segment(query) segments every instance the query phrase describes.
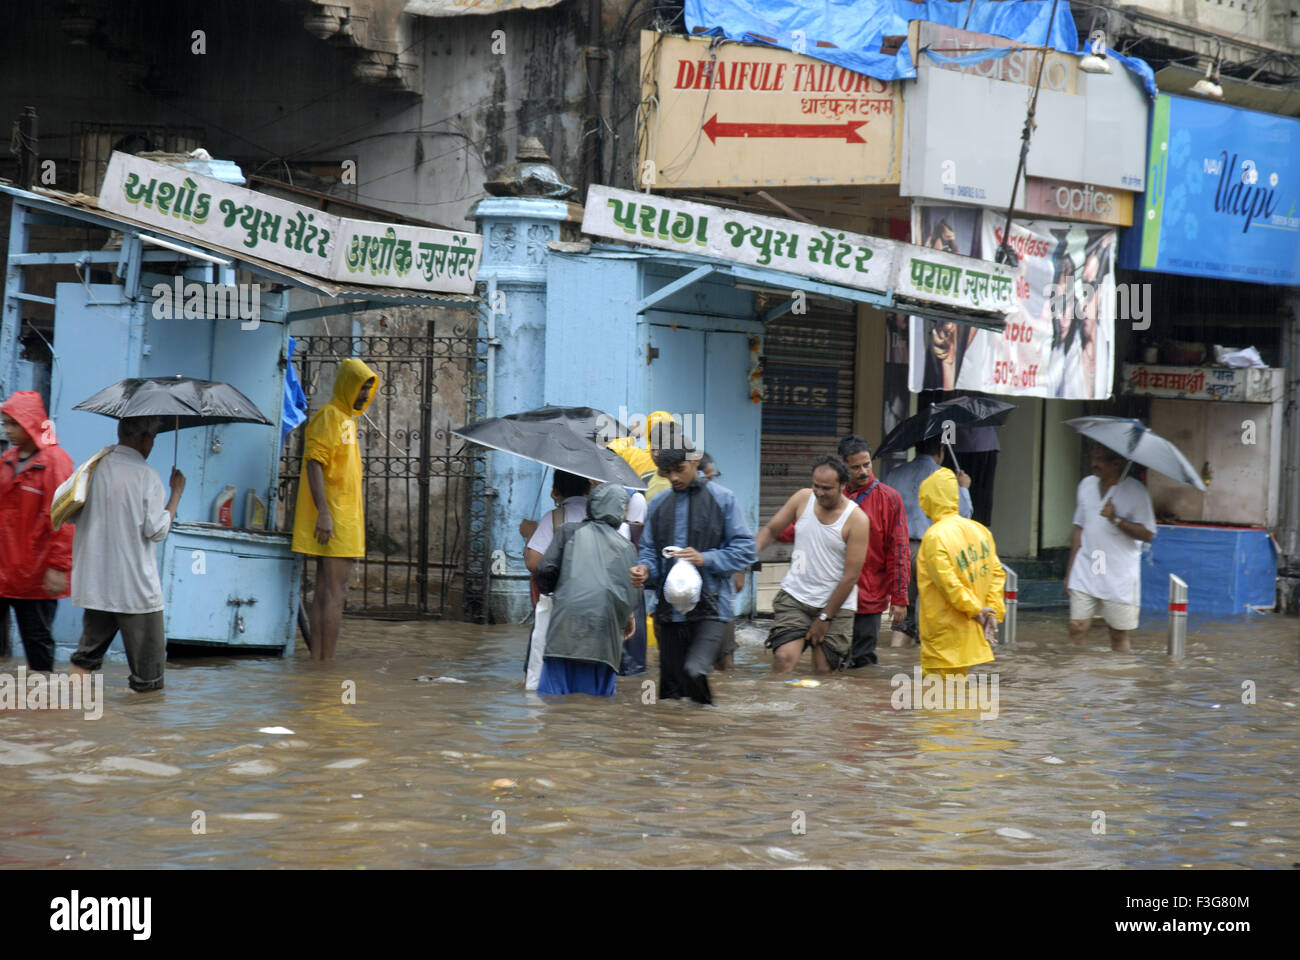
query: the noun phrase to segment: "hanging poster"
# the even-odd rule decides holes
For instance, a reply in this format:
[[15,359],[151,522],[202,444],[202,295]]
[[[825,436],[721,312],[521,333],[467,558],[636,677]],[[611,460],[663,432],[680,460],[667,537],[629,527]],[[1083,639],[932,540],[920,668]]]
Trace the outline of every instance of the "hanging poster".
[[[1114,258],[1116,231],[1065,221],[1013,221],[1009,244],[1020,259],[1015,271],[1013,308],[1004,331],[996,333],[960,324],[911,318],[909,389],[914,390],[968,390],[982,393],[1074,399],[1104,399],[1111,396],[1114,358]],[[1001,242],[1004,216],[978,207],[913,206],[913,242],[950,253],[992,260]]]

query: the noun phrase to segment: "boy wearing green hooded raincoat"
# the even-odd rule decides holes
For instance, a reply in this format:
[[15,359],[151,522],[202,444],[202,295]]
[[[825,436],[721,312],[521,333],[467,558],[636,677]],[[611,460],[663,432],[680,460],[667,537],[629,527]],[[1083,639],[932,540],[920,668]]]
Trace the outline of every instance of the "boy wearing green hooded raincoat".
[[309,614],[313,660],[333,659],[341,620],[347,585],[353,560],[365,556],[365,532],[361,458],[357,438],[357,419],[365,412],[378,388],[378,376],[361,360],[349,357],[340,363],[335,380],[332,399],[314,414],[306,426],[302,471],[297,498],[292,546],[293,551],[317,557],[315,587]]

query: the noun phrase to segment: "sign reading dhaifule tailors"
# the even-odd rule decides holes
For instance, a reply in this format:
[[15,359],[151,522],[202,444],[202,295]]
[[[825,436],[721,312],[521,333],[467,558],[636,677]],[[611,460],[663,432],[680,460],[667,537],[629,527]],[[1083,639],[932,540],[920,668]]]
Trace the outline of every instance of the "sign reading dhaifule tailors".
[[1012,308],[1013,273],[1003,266],[938,250],[704,204],[594,185],[588,191],[582,232],[797,275],[849,287],[882,293],[889,291],[918,303],[986,313],[1005,313]]
[[113,153],[99,198],[100,209],[219,246],[311,274],[350,284],[375,285],[454,293],[472,293],[483,241],[480,235],[342,218],[314,209],[124,153]]
[[899,85],[860,74],[831,63],[773,47],[732,43],[714,46],[710,38],[676,37],[647,30],[642,33],[641,55],[645,117],[637,182],[655,189],[712,186],[770,186],[849,184],[898,184],[901,170],[902,114]]

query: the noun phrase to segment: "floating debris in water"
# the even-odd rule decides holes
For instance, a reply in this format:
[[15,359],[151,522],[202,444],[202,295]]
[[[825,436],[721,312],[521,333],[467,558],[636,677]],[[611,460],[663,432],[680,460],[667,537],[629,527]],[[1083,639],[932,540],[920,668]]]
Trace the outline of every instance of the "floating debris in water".
[[548,788],[556,786],[554,782],[546,778],[535,778],[534,782],[541,786]]
[[1034,839],[1035,835],[1029,832],[1013,827],[1005,827],[996,829],[995,833],[1000,836],[1012,839]]
[[447,683],[466,684],[469,682],[463,680],[448,676],[421,675],[413,679],[419,682],[438,682]]
[[325,769],[350,769],[364,764],[370,762],[365,758],[346,758],[325,765]]
[[1043,762],[1056,765],[1064,764],[1066,761],[1051,755],[1042,758]]
[[517,781],[507,778],[498,778],[492,782],[492,789],[510,789],[517,786]]
[[295,731],[282,726],[270,726],[259,728],[257,732],[276,735],[293,735]]
[[1244,827],[1248,826],[1248,822],[1244,821],[1231,821],[1228,825],[1235,827]]
[[786,685],[789,685],[808,688],[815,688],[821,686],[821,681],[804,679],[797,680],[793,680],[785,681]]
[[261,760],[248,760],[231,765],[228,770],[234,774],[246,776],[256,776],[274,773],[276,769],[275,765],[267,761]]
[[793,862],[799,862],[805,859],[802,855],[789,851],[779,847],[768,847],[765,852],[774,858]]

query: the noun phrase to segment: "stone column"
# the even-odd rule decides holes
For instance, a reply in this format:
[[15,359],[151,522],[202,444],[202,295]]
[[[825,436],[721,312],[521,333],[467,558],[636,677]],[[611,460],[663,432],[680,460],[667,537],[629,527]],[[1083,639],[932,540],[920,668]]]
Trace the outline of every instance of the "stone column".
[[[549,165],[549,159],[534,138],[523,142],[517,160],[485,188],[494,195],[478,203],[473,213],[485,241],[478,281],[490,314],[488,333],[494,342],[489,372],[487,416],[494,417],[539,408],[547,403],[543,393],[546,353],[546,265],[549,242],[561,240],[561,229],[581,209],[565,200],[573,191]],[[521,457],[494,451],[489,456],[488,484],[496,493],[489,532],[492,569],[488,602],[489,622],[519,623],[530,612],[529,575],[523,561],[524,540],[518,532],[519,523],[552,509],[549,474],[544,480],[545,468]]]

